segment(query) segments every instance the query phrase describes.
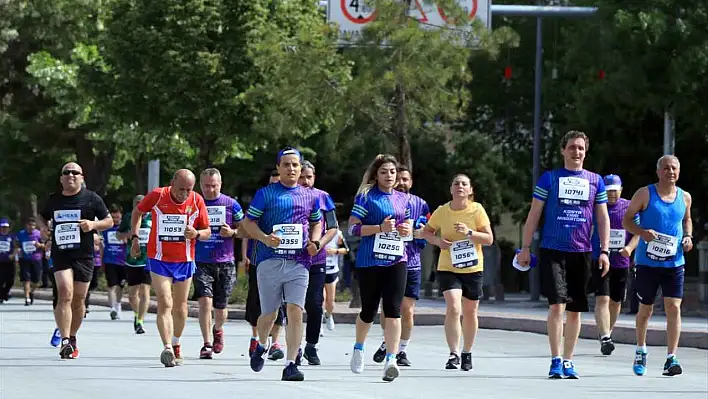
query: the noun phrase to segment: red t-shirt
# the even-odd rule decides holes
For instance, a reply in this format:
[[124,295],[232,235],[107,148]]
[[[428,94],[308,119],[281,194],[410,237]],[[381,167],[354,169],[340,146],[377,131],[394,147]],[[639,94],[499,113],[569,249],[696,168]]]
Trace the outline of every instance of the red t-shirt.
[[201,195],[192,191],[187,199],[181,204],[175,203],[170,194],[170,187],[162,187],[154,190],[150,193],[137,205],[137,209],[144,213],[151,212],[152,220],[152,226],[148,244],[148,258],[168,262],[189,262],[195,259],[196,239],[188,240],[183,236],[187,225],[193,226],[197,230],[209,228],[209,219],[204,200]]

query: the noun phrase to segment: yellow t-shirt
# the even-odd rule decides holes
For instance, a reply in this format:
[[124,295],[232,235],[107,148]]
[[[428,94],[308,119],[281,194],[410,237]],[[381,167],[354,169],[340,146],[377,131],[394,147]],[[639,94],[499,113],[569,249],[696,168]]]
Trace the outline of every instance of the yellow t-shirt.
[[[490,225],[490,221],[482,205],[476,202],[468,202],[467,208],[462,210],[452,210],[449,202],[437,208],[432,215],[427,225],[440,234],[442,238],[452,242],[450,249],[441,249],[437,270],[458,273],[475,273],[483,270],[483,259],[482,246],[478,244],[471,245],[468,237],[464,234],[457,232],[454,227],[454,223],[461,222],[466,224],[468,228],[476,231],[482,227]],[[456,258],[454,266],[451,251]]]

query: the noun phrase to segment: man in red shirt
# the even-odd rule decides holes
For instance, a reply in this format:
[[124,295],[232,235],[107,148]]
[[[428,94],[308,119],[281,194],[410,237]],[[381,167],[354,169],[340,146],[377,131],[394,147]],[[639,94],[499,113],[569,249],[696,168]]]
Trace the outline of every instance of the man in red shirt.
[[152,285],[156,293],[158,304],[157,325],[164,347],[160,358],[165,367],[173,367],[184,363],[181,355],[180,338],[185,327],[187,315],[187,301],[193,275],[196,269],[195,258],[196,240],[208,240],[211,234],[207,209],[202,196],[193,191],[196,179],[193,173],[185,168],[175,173],[170,186],[155,189],[139,202],[133,211],[131,219],[131,250],[134,255],[140,254],[138,233],[143,214],[151,211],[152,227],[148,243],[147,266],[151,273]]

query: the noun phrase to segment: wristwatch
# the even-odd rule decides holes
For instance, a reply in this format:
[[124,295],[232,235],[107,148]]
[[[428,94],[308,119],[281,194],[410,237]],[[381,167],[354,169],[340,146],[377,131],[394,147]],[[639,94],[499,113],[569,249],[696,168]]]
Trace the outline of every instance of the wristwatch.
[[134,233],[131,237],[131,240],[136,239],[136,238],[139,239],[139,236],[135,234]]
[[609,258],[610,252],[606,250],[601,250],[600,253],[603,254],[607,255]]
[[321,245],[319,241],[310,241],[316,245],[317,250],[320,250]]

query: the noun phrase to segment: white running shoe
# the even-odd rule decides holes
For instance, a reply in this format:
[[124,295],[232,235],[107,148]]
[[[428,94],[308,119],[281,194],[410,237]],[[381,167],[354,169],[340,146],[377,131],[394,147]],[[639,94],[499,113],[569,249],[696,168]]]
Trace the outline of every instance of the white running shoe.
[[351,356],[350,365],[351,371],[356,374],[361,374],[364,370],[364,351],[359,349],[354,349]]
[[384,367],[383,381],[390,382],[399,376],[400,372],[396,362],[395,358],[390,360],[386,360]]
[[326,327],[328,331],[334,331],[335,329],[335,323],[333,317],[333,315],[329,315],[329,316],[325,314],[325,319]]

